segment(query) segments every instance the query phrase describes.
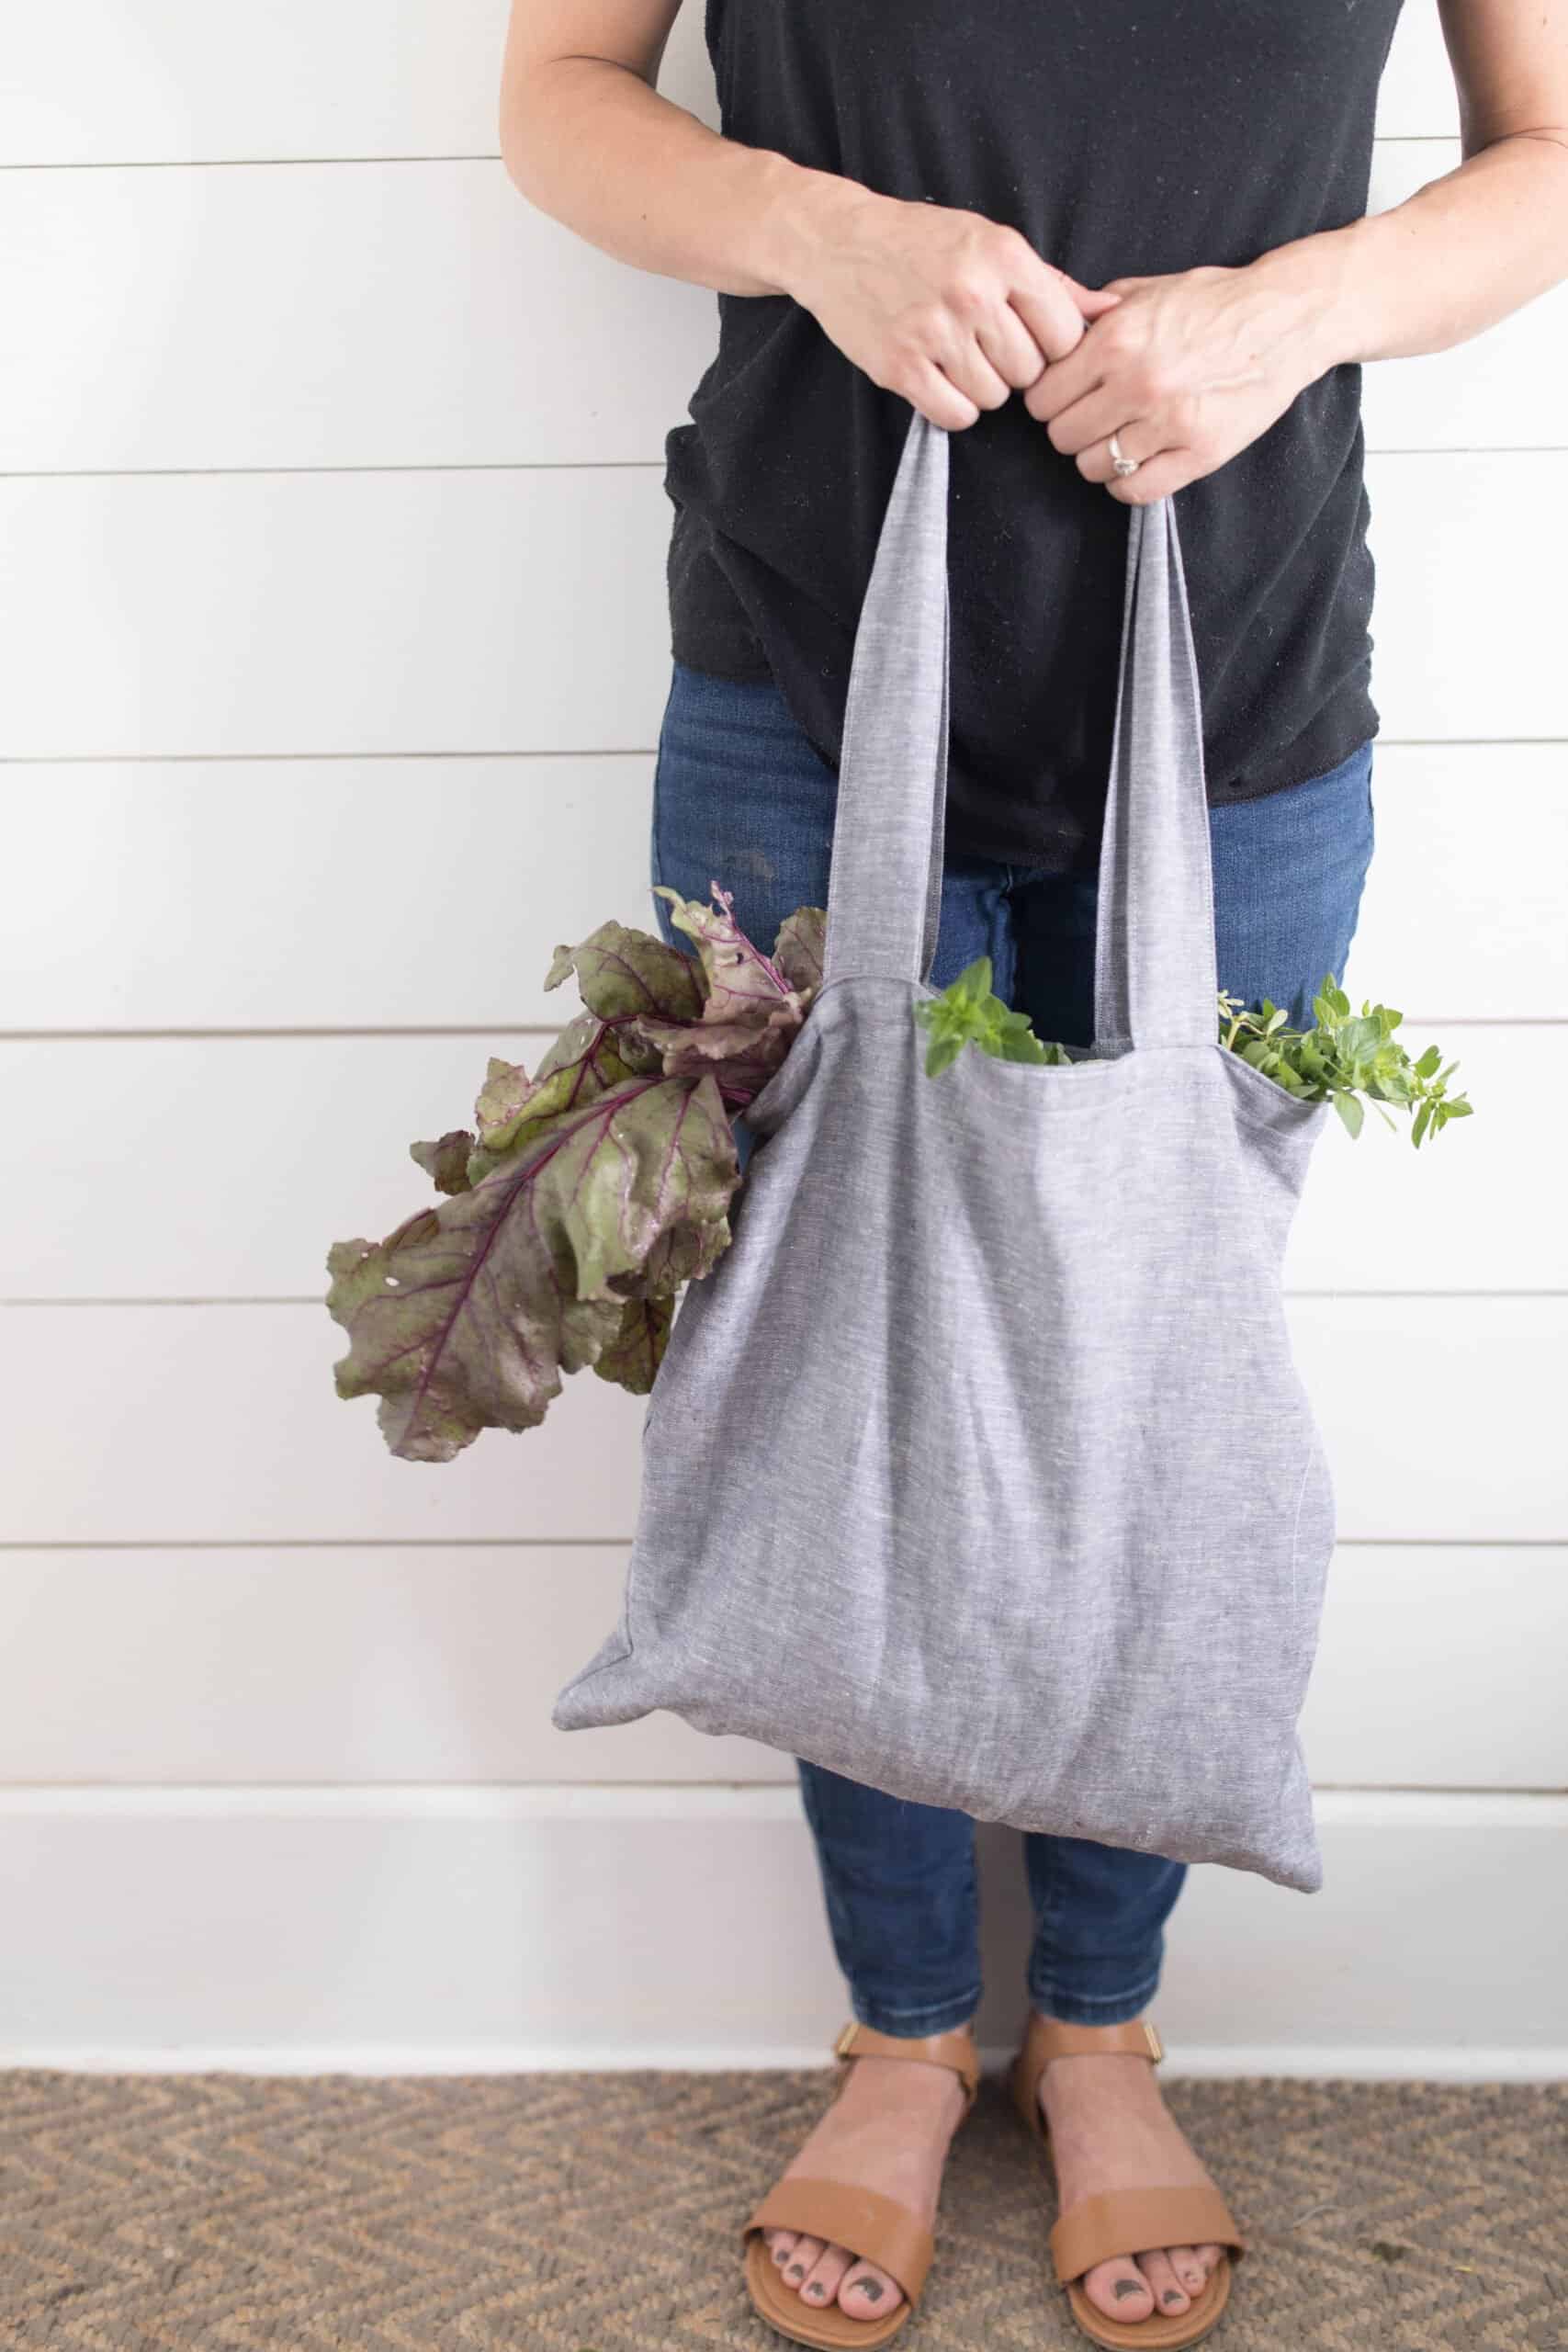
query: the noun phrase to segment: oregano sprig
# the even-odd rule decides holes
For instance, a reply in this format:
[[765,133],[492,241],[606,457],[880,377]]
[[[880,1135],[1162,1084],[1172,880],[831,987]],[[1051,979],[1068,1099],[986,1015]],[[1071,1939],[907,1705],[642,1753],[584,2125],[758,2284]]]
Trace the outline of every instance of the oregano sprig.
[[1348,1134],[1358,1136],[1364,1123],[1363,1097],[1371,1102],[1388,1126],[1396,1125],[1385,1105],[1411,1112],[1411,1140],[1416,1148],[1452,1119],[1472,1116],[1473,1108],[1465,1094],[1450,1095],[1447,1087],[1458,1062],[1445,1063],[1435,1043],[1414,1060],[1394,1035],[1404,1020],[1401,1012],[1365,1001],[1359,1014],[1330,974],[1314,1001],[1314,1028],[1303,1032],[1288,1027],[1286,1012],[1266,1000],[1256,1012],[1223,992],[1219,998],[1222,1042],[1290,1091],[1310,1100],[1330,1100]]
[[[1304,1031],[1289,1027],[1287,1011],[1266,1000],[1255,1010],[1222,991],[1217,1000],[1219,1041],[1292,1094],[1307,1101],[1330,1101],[1349,1135],[1359,1136],[1364,1122],[1364,1097],[1392,1127],[1389,1105],[1411,1113],[1411,1138],[1416,1148],[1452,1119],[1472,1115],[1468,1097],[1448,1091],[1457,1063],[1446,1062],[1434,1044],[1414,1060],[1395,1035],[1404,1015],[1389,1007],[1366,1001],[1358,1014],[1331,974],[1314,1001],[1314,1027]],[[933,1077],[948,1067],[967,1043],[1003,1059],[1062,1066],[1083,1057],[1037,1036],[1026,1017],[992,993],[992,960],[984,955],[970,964],[946,990],[915,1004],[915,1018],[931,1035],[924,1069]]]

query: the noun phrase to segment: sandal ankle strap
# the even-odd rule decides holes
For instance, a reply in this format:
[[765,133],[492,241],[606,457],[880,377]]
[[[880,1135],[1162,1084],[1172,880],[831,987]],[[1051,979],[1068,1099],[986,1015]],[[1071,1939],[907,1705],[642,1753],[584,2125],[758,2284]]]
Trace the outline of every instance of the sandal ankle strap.
[[965,2096],[965,2115],[975,2102],[980,2073],[979,2053],[968,2026],[925,2037],[893,2037],[852,2020],[842,2029],[833,2047],[840,2089],[853,2058],[874,2056],[945,2067],[958,2075]]
[[1019,2070],[1032,2095],[1046,2065],[1055,2058],[1087,2054],[1129,2054],[1142,2056],[1156,2066],[1165,2057],[1164,2045],[1153,2021],[1145,2018],[1108,2026],[1084,2026],[1043,2018],[1038,2012],[1030,2011],[1020,2056]]
[[1089,2026],[1045,2018],[1032,2011],[1026,2031],[1025,2047],[1043,2064],[1057,2057],[1083,2054],[1136,2054],[1157,2065],[1165,2056],[1164,2044],[1152,2020],[1146,2018],[1107,2026]]

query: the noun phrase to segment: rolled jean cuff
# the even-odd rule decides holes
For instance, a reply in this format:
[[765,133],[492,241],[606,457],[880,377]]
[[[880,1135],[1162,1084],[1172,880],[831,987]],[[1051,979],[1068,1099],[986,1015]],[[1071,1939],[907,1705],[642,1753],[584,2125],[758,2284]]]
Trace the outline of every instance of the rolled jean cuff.
[[1030,1990],[1031,2004],[1043,2017],[1065,2023],[1089,2026],[1120,2024],[1139,2018],[1158,1989],[1159,1975],[1157,1971],[1129,1990],[1114,1994],[1087,1996],[1071,1994],[1063,1989],[1032,1980]]
[[857,2021],[871,2030],[896,2038],[919,2039],[952,2030],[970,2023],[979,2005],[980,1990],[977,1986],[973,1993],[946,2003],[912,2010],[894,2008],[852,1995],[852,2009]]

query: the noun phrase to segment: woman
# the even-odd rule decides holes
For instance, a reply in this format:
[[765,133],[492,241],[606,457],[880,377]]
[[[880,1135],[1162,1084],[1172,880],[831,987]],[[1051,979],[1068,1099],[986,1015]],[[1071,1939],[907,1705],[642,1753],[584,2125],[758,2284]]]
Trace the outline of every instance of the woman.
[[[1442,0],[1464,130],[1465,162],[1387,214],[1365,218],[1374,102],[1400,0],[1330,11],[1273,0],[1198,0],[1179,11],[1118,0],[979,1],[963,11],[929,0],[706,0],[723,136],[652,88],[679,0],[518,0],[504,60],[502,152],[521,192],[606,252],[719,292],[721,345],[667,446],[673,666],[654,784],[653,877],[699,899],[719,876],[747,933],[768,940],[792,908],[825,902],[845,694],[858,613],[911,404],[951,434],[952,718],[939,988],[980,953],[1041,1035],[1089,1042],[1098,825],[1109,763],[1128,505],[1176,492],[1203,696],[1221,986],[1250,1003],[1268,994],[1303,1021],[1325,971],[1343,972],[1371,846],[1371,563],[1359,413],[1361,361],[1440,349],[1479,332],[1568,275],[1568,0]],[[752,2221],[773,2265],[752,2296],[780,2332],[809,2344],[879,2344],[905,2320],[923,2278],[947,2145],[971,2096],[978,1994],[972,1822],[898,1801],[803,1762],[799,1779],[855,2022],[840,2042],[839,2095]],[[1220,2193],[1158,2097],[1147,2018],[1181,1864],[1075,1839],[1029,1836],[1023,1845],[1035,1922],[1019,2100],[1049,2132],[1062,2217],[1053,2245],[1080,2327],[1104,2344],[1195,2342],[1219,2316],[1239,2241]]]

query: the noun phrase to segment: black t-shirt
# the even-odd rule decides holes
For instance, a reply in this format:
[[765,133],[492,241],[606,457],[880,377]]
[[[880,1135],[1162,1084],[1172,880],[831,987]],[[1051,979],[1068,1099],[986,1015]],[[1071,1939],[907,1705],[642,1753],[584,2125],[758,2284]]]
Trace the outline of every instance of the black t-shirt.
[[[968,208],[1017,228],[1043,257],[1091,287],[1122,276],[1247,263],[1275,245],[1359,218],[1366,209],[1376,96],[1401,0],[706,0],[706,28],[726,135],[895,196]],[[776,683],[819,754],[837,770],[854,630],[911,408],[850,362],[792,298],[718,295],[719,349],[666,442],[672,654],[692,668]],[[1109,768],[1129,510],[1058,451],[1017,394],[950,436],[953,668],[947,848],[1017,862],[1092,865]],[[1337,766],[1379,727],[1370,691],[1373,582],[1357,364],[1333,366],[1245,451],[1174,494],[1204,700],[1205,765],[1211,802],[1257,797]]]

